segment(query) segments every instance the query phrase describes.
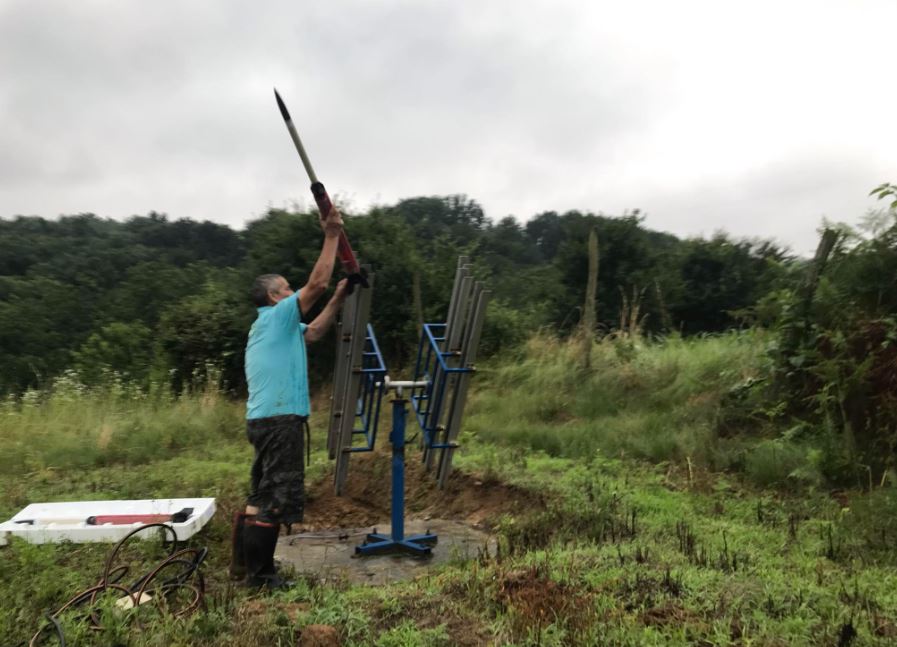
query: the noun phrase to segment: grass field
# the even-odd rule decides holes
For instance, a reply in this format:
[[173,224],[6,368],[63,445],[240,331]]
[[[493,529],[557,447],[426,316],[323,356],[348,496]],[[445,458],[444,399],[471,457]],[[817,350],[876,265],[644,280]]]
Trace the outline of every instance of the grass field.
[[[70,645],[293,645],[321,631],[347,645],[885,645],[897,643],[897,501],[891,488],[867,493],[831,492],[810,480],[766,479],[762,475],[794,469],[764,449],[770,439],[719,439],[713,430],[721,398],[762,369],[756,338],[744,335],[667,343],[645,347],[595,345],[591,373],[579,371],[573,347],[539,336],[512,362],[483,366],[467,415],[457,467],[487,488],[510,487],[533,493],[530,509],[489,519],[500,543],[498,555],[432,569],[415,581],[375,588],[328,582],[302,572],[290,591],[260,597],[230,584],[226,579],[229,539],[228,511],[241,505],[251,452],[243,437],[242,408],[211,389],[178,400],[163,393],[145,394],[121,386],[90,392],[70,376],[53,391],[7,402],[0,411],[0,512],[4,518],[33,501],[214,495],[221,511],[192,543],[207,546],[205,609],[179,618],[152,604],[132,612],[115,612],[105,602],[102,632],[93,632],[75,612],[61,618]],[[98,580],[109,545],[33,546],[17,541],[0,551],[0,644],[25,644],[44,622],[43,614]],[[308,480],[326,480],[330,466],[318,440]],[[312,427],[323,430],[323,406]]]

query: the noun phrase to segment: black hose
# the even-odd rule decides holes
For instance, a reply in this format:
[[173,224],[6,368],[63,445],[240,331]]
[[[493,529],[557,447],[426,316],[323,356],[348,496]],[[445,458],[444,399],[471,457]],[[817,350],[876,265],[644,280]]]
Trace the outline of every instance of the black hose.
[[[48,623],[41,626],[28,643],[29,647],[35,647],[40,637],[52,627],[62,647],[66,645],[64,633],[58,618],[64,611],[87,604],[86,616],[90,621],[90,629],[103,630],[96,607],[97,596],[108,590],[117,590],[130,597],[133,606],[138,606],[146,595],[151,591],[154,597],[168,598],[174,590],[185,589],[193,592],[193,597],[184,608],[173,612],[174,617],[188,615],[202,607],[205,590],[205,583],[200,568],[208,553],[207,547],[177,549],[177,534],[172,526],[162,523],[153,523],[138,527],[127,534],[113,547],[106,559],[100,581],[95,585],[77,593],[54,612],[45,614]],[[163,545],[169,536],[171,540],[167,557],[129,586],[120,584],[128,572],[128,566],[124,565],[113,568],[113,564],[122,547],[137,534],[153,528],[164,528]],[[171,566],[179,569],[175,574],[163,580],[157,576]]]

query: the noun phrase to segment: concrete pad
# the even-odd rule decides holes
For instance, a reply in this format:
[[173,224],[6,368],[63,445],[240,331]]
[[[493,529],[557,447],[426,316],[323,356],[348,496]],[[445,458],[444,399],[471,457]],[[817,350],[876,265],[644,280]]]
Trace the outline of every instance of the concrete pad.
[[[448,520],[405,520],[405,537],[430,531],[438,536],[438,543],[432,546],[432,555],[426,559],[403,554],[391,555],[356,556],[355,547],[363,542],[368,533],[374,532],[374,528],[318,531],[281,536],[274,556],[285,566],[291,566],[299,573],[312,573],[324,581],[348,581],[352,583],[376,585],[413,578],[425,574],[434,567],[449,562],[456,563],[474,559],[485,550],[494,556],[496,547],[495,539],[483,531],[461,522]],[[389,524],[376,526],[376,532],[387,535],[392,534]]]

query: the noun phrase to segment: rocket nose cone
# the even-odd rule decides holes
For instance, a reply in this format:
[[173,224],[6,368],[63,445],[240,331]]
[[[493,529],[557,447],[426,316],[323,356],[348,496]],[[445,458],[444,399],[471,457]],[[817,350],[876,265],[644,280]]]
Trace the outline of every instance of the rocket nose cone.
[[274,91],[276,100],[280,111],[282,116],[285,121],[290,121],[291,119],[288,111],[282,99],[279,94],[275,87]]

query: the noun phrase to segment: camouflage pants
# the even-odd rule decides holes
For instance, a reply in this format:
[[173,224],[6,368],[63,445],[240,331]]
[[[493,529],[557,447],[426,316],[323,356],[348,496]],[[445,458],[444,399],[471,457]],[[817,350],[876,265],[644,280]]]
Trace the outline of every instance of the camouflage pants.
[[260,508],[257,519],[273,523],[291,524],[302,522],[305,498],[304,485],[304,434],[308,418],[296,415],[284,415],[265,418],[247,420],[247,438],[256,451],[251,470],[250,493],[247,500],[248,505]]

